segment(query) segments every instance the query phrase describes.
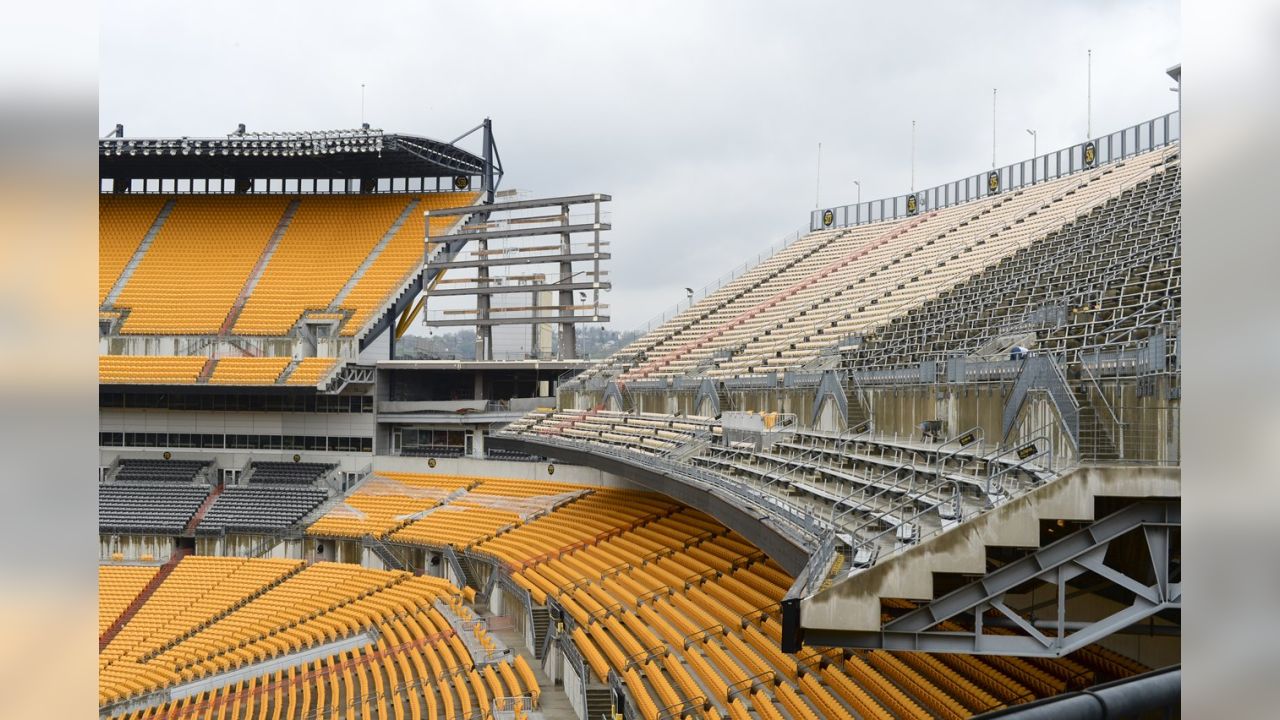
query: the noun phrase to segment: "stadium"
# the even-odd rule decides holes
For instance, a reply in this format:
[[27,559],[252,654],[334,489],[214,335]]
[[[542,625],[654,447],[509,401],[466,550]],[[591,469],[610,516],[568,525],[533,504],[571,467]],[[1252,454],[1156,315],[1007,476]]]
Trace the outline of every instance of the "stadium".
[[[1178,713],[1181,653],[1181,237],[1180,112],[1174,111],[917,192],[809,210],[808,230],[707,288],[606,358],[581,357],[578,328],[609,321],[611,194],[589,185],[573,196],[508,191],[495,124],[487,118],[451,142],[417,134],[437,128],[262,131],[241,126],[220,137],[132,137],[121,124],[99,140],[99,718],[747,719],[1040,717],[1077,718],[1172,717]],[[425,358],[405,351],[412,327],[475,329],[471,357]]]

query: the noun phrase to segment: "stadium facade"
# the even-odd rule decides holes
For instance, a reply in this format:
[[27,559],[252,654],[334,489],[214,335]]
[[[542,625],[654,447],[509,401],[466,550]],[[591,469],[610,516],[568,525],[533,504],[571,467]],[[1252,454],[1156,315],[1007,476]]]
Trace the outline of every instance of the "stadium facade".
[[[600,363],[576,357],[575,327],[608,320],[608,194],[532,198],[501,191],[502,165],[489,120],[450,143],[378,130],[229,134],[223,138],[127,138],[121,126],[100,141],[100,717],[315,717],[727,717],[967,717],[985,713],[1107,718],[1176,705],[1180,652],[1180,115],[1173,113],[1022,162],[907,195],[814,211],[809,230]],[[476,360],[402,358],[396,341],[415,323],[476,329]],[[501,358],[507,331],[529,340],[524,358]],[[457,145],[474,132],[478,154]]]

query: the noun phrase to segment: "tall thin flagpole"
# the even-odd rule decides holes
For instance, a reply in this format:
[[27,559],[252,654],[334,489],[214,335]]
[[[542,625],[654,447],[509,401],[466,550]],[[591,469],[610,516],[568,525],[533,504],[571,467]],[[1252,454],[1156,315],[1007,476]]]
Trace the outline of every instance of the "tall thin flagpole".
[[1088,49],[1087,58],[1087,121],[1086,140],[1092,137],[1091,128],[1091,49]]
[[363,126],[365,119],[365,83],[361,83],[361,123]]
[[820,178],[821,166],[822,144],[820,141],[818,147],[817,174],[815,190],[815,210],[820,206]]
[[911,178],[910,189],[913,194],[914,191],[914,174],[915,152],[915,142],[916,120],[912,120],[911,145]]
[[996,109],[997,89],[993,87],[992,105],[993,111],[992,130],[993,144],[992,169],[996,168]]

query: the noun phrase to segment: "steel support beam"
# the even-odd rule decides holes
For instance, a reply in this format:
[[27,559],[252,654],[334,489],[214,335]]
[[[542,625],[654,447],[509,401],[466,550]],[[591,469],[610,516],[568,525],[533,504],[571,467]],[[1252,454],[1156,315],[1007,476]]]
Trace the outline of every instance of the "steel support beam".
[[[1180,526],[1180,503],[1142,500],[884,624],[879,632],[843,631],[801,627],[804,644],[900,650],[1049,657],[1060,657],[1166,611],[1181,609],[1181,583],[1170,580],[1170,530]],[[1086,571],[1092,572],[1135,594],[1130,606],[1105,618],[1080,623],[1066,618],[1065,586]],[[1109,542],[1139,528],[1145,534],[1157,583],[1149,584],[1103,564]],[[1006,603],[1006,594],[1035,581],[1056,585],[1059,593],[1055,621],[1029,620]],[[982,632],[986,612],[995,611],[1003,615],[1000,625],[1022,631],[1023,635],[989,635]],[[937,629],[941,622],[968,617],[971,628],[953,631]]]

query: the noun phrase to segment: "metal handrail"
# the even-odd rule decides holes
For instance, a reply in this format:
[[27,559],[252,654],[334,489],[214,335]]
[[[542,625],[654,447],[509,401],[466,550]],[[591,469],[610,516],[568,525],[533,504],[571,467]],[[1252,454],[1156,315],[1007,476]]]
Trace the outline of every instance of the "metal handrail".
[[[858,510],[864,510],[870,507],[867,503],[876,499],[886,494],[899,492],[898,488],[904,479],[908,482],[907,489],[901,494],[912,495],[918,475],[914,462],[910,466],[891,467],[853,493],[838,500],[832,505],[831,524],[833,529],[839,527],[836,523],[840,520]],[[857,508],[851,507],[837,515],[836,510],[839,505],[852,498],[856,494],[861,494],[860,500],[862,507]],[[866,494],[869,489],[876,486],[886,476],[891,474],[895,476],[894,482],[885,487],[880,488],[870,496]],[[909,474],[905,478],[897,477],[904,470],[908,470]]]

